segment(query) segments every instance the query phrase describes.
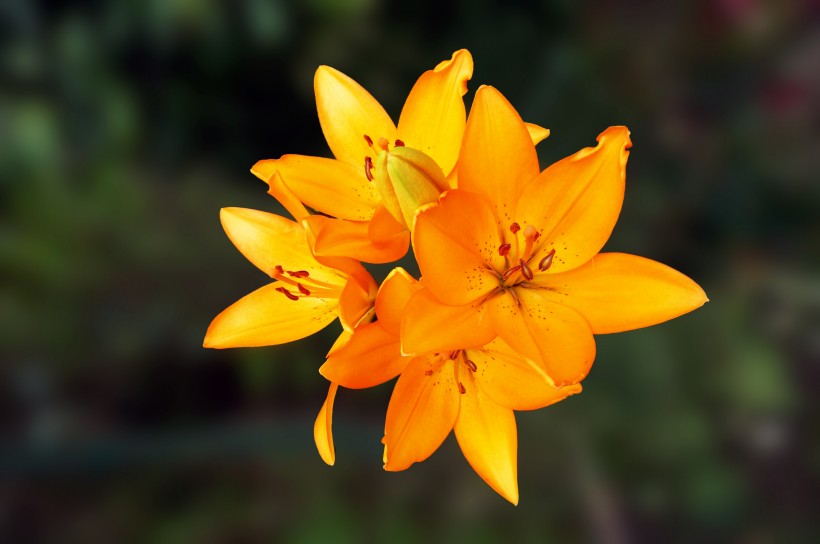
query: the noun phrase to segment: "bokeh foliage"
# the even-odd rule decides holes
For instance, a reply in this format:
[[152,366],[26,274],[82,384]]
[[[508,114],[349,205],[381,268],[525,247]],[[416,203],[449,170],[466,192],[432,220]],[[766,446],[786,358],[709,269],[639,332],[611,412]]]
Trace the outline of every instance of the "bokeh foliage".
[[[767,0],[659,3],[541,1],[424,3],[332,0],[205,2],[170,0],[62,3],[9,0],[0,7],[0,407],[0,536],[14,542],[415,542],[423,539],[483,542],[808,542],[820,539],[820,403],[816,394],[820,383],[820,13],[813,2]],[[266,281],[230,244],[218,224],[220,206],[281,210],[248,170],[256,160],[291,153],[327,155],[312,101],[312,74],[318,64],[332,64],[364,84],[395,117],[415,77],[462,46],[470,49],[477,63],[471,91],[486,82],[505,93],[526,119],[553,129],[538,151],[544,165],[589,144],[609,124],[627,124],[633,136],[625,206],[608,249],[640,254],[673,266],[701,282],[712,301],[699,311],[665,325],[598,339],[599,356],[581,394],[547,410],[519,414],[521,506],[512,509],[471,473],[452,439],[428,461],[396,475],[382,472],[379,441],[390,388],[341,393],[336,405],[337,467],[326,468],[314,452],[310,429],[326,390],[317,369],[338,328],[288,346],[218,352],[201,349],[203,332],[216,312]]]

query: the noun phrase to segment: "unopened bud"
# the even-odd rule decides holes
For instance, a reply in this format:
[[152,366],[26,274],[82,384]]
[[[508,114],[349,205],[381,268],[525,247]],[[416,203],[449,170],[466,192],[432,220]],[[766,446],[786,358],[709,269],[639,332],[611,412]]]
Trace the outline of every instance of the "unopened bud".
[[375,171],[375,182],[385,207],[398,222],[412,229],[416,210],[421,206],[438,201],[440,194],[449,188],[442,170],[433,159],[421,152],[412,148],[400,146],[386,152],[380,152],[376,160]]

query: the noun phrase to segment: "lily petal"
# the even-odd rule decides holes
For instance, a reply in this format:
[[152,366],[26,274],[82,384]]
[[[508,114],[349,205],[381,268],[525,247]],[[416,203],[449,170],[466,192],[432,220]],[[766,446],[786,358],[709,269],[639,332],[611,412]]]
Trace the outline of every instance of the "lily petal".
[[379,288],[367,270],[362,267],[359,272],[350,276],[339,297],[339,317],[344,330],[351,332],[363,322],[372,320],[374,301]]
[[543,365],[522,356],[498,338],[480,350],[470,350],[466,353],[476,366],[476,378],[482,389],[496,403],[513,410],[531,410],[541,408],[555,403],[581,391],[581,385],[577,384],[559,388],[555,386],[552,379],[546,372]]
[[274,282],[259,289],[242,298],[221,312],[211,323],[206,333],[203,346],[209,348],[256,347],[282,344],[304,338],[322,329],[337,317],[338,299],[307,297],[291,300],[276,288],[293,289],[291,285],[281,282]]
[[387,412],[384,437],[385,451],[385,470],[390,471],[404,470],[416,462],[423,461],[433,453],[443,442],[452,429],[458,415],[459,407],[459,396],[451,361],[442,362],[441,358],[417,357],[409,363],[397,381],[390,400]]
[[545,139],[550,135],[550,130],[539,126],[535,124],[531,123],[525,123],[525,125],[534,145],[536,145]]
[[421,289],[422,285],[403,269],[398,266],[390,272],[379,288],[375,303],[376,313],[379,322],[385,330],[392,334],[398,339],[400,332],[401,323],[406,306],[412,296]]
[[314,424],[314,438],[317,449],[324,462],[332,467],[335,463],[335,450],[332,433],[332,421],[333,407],[338,386],[337,384],[331,383],[327,397],[322,407]]
[[241,208],[223,208],[219,214],[224,230],[232,242],[247,259],[266,274],[271,275],[278,264],[288,270],[304,270],[309,272],[311,277],[341,286],[344,281],[340,274],[323,266],[312,256],[306,240],[305,231],[300,224],[280,216],[256,210]]
[[470,304],[459,306],[444,305],[434,298],[429,289],[422,289],[410,298],[404,311],[401,332],[402,352],[406,354],[420,354],[482,346],[492,340],[496,335],[486,310],[486,305],[478,304]]
[[341,219],[356,221],[366,221],[370,219],[379,202],[379,196],[375,186],[362,173],[362,169],[340,161],[325,158],[297,155],[286,155],[278,159],[260,160],[252,167],[251,172],[266,183],[274,173],[278,172],[286,185],[300,202],[320,212]]
[[434,159],[447,176],[457,162],[462,137],[466,123],[466,113],[463,98],[467,91],[467,82],[473,75],[473,59],[467,50],[463,49],[455,52],[450,60],[441,62],[435,69],[425,72],[417,81],[410,93],[402,110],[398,126],[398,137],[409,147],[422,151]]
[[517,112],[501,93],[492,87],[482,86],[476,93],[467,123],[458,164],[458,188],[479,194],[495,205],[497,219],[504,225],[518,220],[512,216],[522,190],[539,174],[538,159],[532,137]]
[[398,223],[384,206],[380,205],[376,209],[369,223],[368,231],[368,235],[375,246],[380,248],[387,247],[401,247],[404,251],[396,260],[404,256],[409,248],[410,240],[410,232],[405,226]]
[[446,303],[456,305],[469,303],[489,293],[499,285],[500,272],[504,266],[504,258],[498,252],[503,240],[499,232],[498,224],[489,205],[482,196],[457,189],[449,191],[442,196],[438,205],[425,206],[418,212],[413,237],[413,244],[424,282],[439,300]]
[[516,213],[522,224],[530,224],[541,230],[541,247],[535,255],[536,262],[553,249],[556,250],[551,271],[556,272],[572,269],[585,263],[598,253],[608,239],[617,220],[623,201],[626,165],[631,145],[628,130],[624,127],[610,127],[598,137],[598,147],[586,148],[552,165],[542,172],[522,193]]
[[558,387],[580,382],[588,373],[595,356],[595,343],[588,324],[578,312],[544,297],[539,290],[516,288],[516,299],[508,292],[493,298],[489,303],[491,319],[498,335],[512,348],[528,358],[540,363]]
[[313,215],[303,220],[308,224],[314,236],[313,250],[316,257],[348,257],[360,261],[378,264],[393,262],[401,258],[406,254],[408,246],[406,235],[397,235],[382,243],[377,243],[372,240],[370,234],[370,226],[368,222],[342,220],[319,215]]
[[269,187],[268,194],[272,195],[298,222],[310,215],[310,214],[303,204],[283,181],[280,172],[272,171],[265,181],[266,181]]
[[517,478],[517,432],[513,411],[493,402],[478,385],[472,373],[466,372],[460,377],[465,393],[460,395],[461,405],[454,429],[458,443],[466,459],[480,477],[498,493],[516,506],[519,498]]
[[373,156],[374,152],[366,142],[364,136],[369,136],[374,142],[383,137],[390,141],[394,141],[396,132],[395,125],[382,107],[368,92],[352,79],[339,71],[327,66],[321,66],[317,69],[314,79],[314,88],[318,113],[321,127],[330,148],[336,158],[355,167],[364,167],[365,156]]
[[674,269],[652,260],[637,256],[618,253],[603,253],[595,256],[587,264],[568,272],[556,274],[539,274],[535,279],[535,283],[547,288],[546,293],[562,304],[572,307],[585,317],[595,334],[621,332],[654,325],[682,315],[700,307],[708,300],[703,290],[692,280]]
[[368,388],[385,382],[399,375],[412,357],[401,356],[398,336],[389,333],[377,322],[359,326],[345,345],[334,352],[320,368],[319,372],[330,381],[352,389]]

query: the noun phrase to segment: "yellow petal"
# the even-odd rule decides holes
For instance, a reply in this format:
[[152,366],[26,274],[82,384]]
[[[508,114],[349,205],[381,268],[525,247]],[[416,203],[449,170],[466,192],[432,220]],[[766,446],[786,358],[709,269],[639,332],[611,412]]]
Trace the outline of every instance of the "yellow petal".
[[312,278],[342,286],[344,281],[341,275],[323,266],[312,256],[306,240],[304,228],[300,224],[280,216],[256,210],[241,208],[222,208],[220,218],[226,234],[241,253],[258,268],[267,274],[272,275],[276,265],[283,266],[285,270],[307,270]]
[[594,334],[621,332],[654,325],[679,316],[700,307],[708,300],[702,289],[688,277],[673,269],[655,261],[632,255],[617,253],[603,253],[596,256],[585,265],[565,273],[536,275],[535,283],[547,287],[546,293],[559,302],[575,309],[587,319]]
[[398,128],[398,136],[408,147],[420,150],[434,159],[446,174],[452,170],[458,157],[460,145],[466,122],[466,112],[462,96],[467,92],[467,82],[473,75],[473,59],[467,50],[463,49],[455,52],[450,60],[440,63],[435,69],[425,72],[418,80],[409,94],[400,116]]
[[338,300],[307,297],[291,300],[283,293],[276,291],[277,288],[293,289],[291,285],[281,282],[274,282],[263,287],[242,298],[219,314],[209,326],[204,342],[204,347],[213,348],[251,347],[276,345],[302,339],[322,329],[337,317]]
[[396,384],[388,406],[383,443],[385,444],[385,470],[392,471],[404,470],[414,463],[425,460],[439,447],[452,429],[457,417],[459,407],[458,390],[454,379],[452,361],[443,362],[440,357],[416,357],[408,364]]
[[461,395],[461,405],[454,429],[458,443],[466,459],[480,477],[498,493],[513,504],[517,505],[519,497],[517,479],[517,432],[513,411],[493,402],[479,387],[474,376],[469,372],[461,372],[460,377],[465,393]]
[[543,365],[526,358],[511,348],[500,339],[496,339],[482,349],[466,351],[468,357],[476,366],[476,378],[482,389],[494,402],[514,410],[531,410],[541,408],[555,403],[582,390],[579,384],[559,388],[555,386],[552,379],[546,372]]
[[315,257],[347,257],[360,261],[377,264],[393,262],[404,256],[408,248],[407,236],[395,236],[382,243],[374,242],[370,236],[370,226],[368,222],[354,222],[317,215],[313,215],[303,220],[308,224],[314,236],[313,249]]
[[496,336],[485,306],[480,304],[456,306],[443,305],[433,297],[429,289],[422,289],[410,298],[404,310],[401,329],[402,352],[406,354],[420,354],[483,346]]
[[466,127],[458,167],[458,188],[479,194],[495,205],[496,215],[505,226],[517,220],[511,216],[523,188],[539,174],[538,160],[532,138],[520,116],[501,93],[491,87],[483,86],[477,91]]
[[319,453],[326,464],[333,466],[335,462],[335,449],[332,434],[332,418],[333,406],[338,385],[334,383],[331,383],[327,397],[319,413],[314,425],[314,439]]
[[397,267],[390,272],[379,288],[375,303],[376,313],[379,322],[386,330],[398,338],[400,333],[401,320],[408,302],[412,296],[422,288],[421,284],[401,268]]
[[617,220],[623,200],[626,162],[631,144],[628,130],[624,127],[610,127],[598,137],[598,147],[587,148],[548,167],[523,192],[516,214],[522,226],[529,223],[541,232],[540,249],[535,255],[535,263],[554,248],[555,252],[551,272],[558,272],[580,266],[598,253],[608,239]]
[[325,158],[297,155],[285,155],[279,159],[261,160],[252,167],[251,172],[266,183],[274,173],[278,172],[285,184],[299,201],[319,212],[335,217],[355,221],[366,221],[370,219],[380,199],[373,183],[367,180],[363,173],[363,167],[356,167],[340,161]]
[[418,212],[413,238],[413,245],[425,285],[443,302],[455,305],[469,303],[487,294],[499,285],[500,272],[504,266],[504,258],[498,254],[499,246],[503,243],[495,217],[490,207],[481,196],[456,189],[448,192],[441,199],[439,205],[431,205]]
[[536,145],[545,139],[550,135],[550,130],[531,123],[525,123],[525,125],[534,145]]
[[382,137],[392,142],[396,139],[395,125],[379,103],[363,88],[352,79],[335,69],[325,66],[320,66],[315,73],[314,85],[317,107],[321,127],[330,148],[336,158],[355,167],[364,167],[365,156],[375,157],[373,151],[366,142],[364,136],[369,136],[374,143]]
[[324,377],[347,388],[357,389],[371,387],[385,382],[399,375],[411,358],[401,356],[398,336],[388,333],[379,322],[365,324],[357,328],[348,342],[329,357],[319,370]]
[[582,316],[572,309],[545,298],[540,290],[516,288],[514,297],[507,292],[492,299],[489,304],[492,322],[498,335],[512,348],[524,356],[541,364],[557,386],[579,383],[587,374],[595,357],[595,342],[588,325]]

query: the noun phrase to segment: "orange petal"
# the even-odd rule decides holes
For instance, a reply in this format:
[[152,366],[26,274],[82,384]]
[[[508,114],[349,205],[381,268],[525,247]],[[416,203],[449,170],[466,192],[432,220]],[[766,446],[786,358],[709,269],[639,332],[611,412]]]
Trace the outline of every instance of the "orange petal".
[[268,182],[272,175],[278,172],[286,186],[299,201],[320,212],[337,218],[358,221],[366,221],[370,219],[380,200],[375,186],[363,174],[363,169],[332,159],[298,155],[285,155],[279,159],[261,160],[252,167],[251,172],[264,181]]
[[274,282],[263,287],[242,298],[219,314],[208,327],[203,347],[212,348],[251,347],[276,345],[302,339],[322,329],[337,317],[338,300],[307,297],[291,300],[276,288],[293,289],[291,285],[281,282]]
[[368,92],[352,79],[335,69],[325,66],[320,66],[315,73],[314,85],[317,107],[321,127],[330,148],[336,158],[355,167],[361,167],[363,177],[365,156],[374,156],[374,152],[366,142],[364,136],[369,136],[374,143],[382,136],[391,142],[395,140],[396,129],[392,121],[382,107]]
[[334,383],[331,383],[327,397],[319,413],[314,425],[314,438],[317,449],[320,455],[326,464],[333,466],[335,462],[335,449],[332,434],[332,418],[333,406],[338,385]]
[[674,269],[652,260],[637,256],[618,253],[605,253],[596,255],[585,265],[565,273],[536,275],[535,282],[549,289],[545,292],[559,302],[575,309],[585,317],[595,334],[620,332],[654,325],[679,316],[700,307],[708,300],[703,290],[692,280]]
[[406,354],[420,354],[484,346],[496,336],[493,327],[487,314],[485,305],[477,304],[473,305],[451,306],[442,304],[433,297],[429,289],[420,289],[408,302],[404,311],[401,330],[402,352]]
[[493,402],[477,384],[474,376],[469,372],[462,372],[460,377],[465,393],[460,395],[461,405],[454,429],[458,443],[466,459],[480,477],[498,493],[516,506],[519,498],[517,479],[517,432],[513,411]]
[[401,255],[393,260],[397,260],[404,256],[409,248],[410,242],[410,232],[405,226],[396,221],[387,209],[383,205],[379,205],[376,209],[369,223],[368,230],[368,235],[376,248],[395,248],[396,254],[401,253]]
[[551,271],[558,272],[574,268],[583,264],[598,253],[608,239],[617,220],[623,200],[626,162],[631,144],[628,130],[624,127],[610,127],[598,137],[598,147],[587,148],[548,167],[524,190],[516,214],[522,225],[531,224],[542,233],[540,250],[535,254],[536,263],[553,248],[556,250]]
[[274,170],[265,180],[269,186],[268,194],[272,195],[298,222],[310,215],[308,211],[303,204],[289,188],[282,179],[281,175]]
[[505,407],[515,410],[531,410],[541,408],[555,403],[581,391],[581,386],[577,384],[560,388],[556,387],[542,365],[524,357],[510,347],[500,339],[496,339],[481,350],[467,350],[467,356],[476,366],[476,377],[481,387],[493,401]]
[[539,174],[538,160],[532,138],[520,116],[501,93],[492,87],[482,86],[476,93],[465,131],[458,167],[458,188],[479,194],[495,205],[496,215],[505,225],[517,220],[511,216],[523,188]]
[[398,128],[398,137],[409,147],[424,152],[435,160],[446,175],[452,170],[457,160],[466,121],[466,112],[462,96],[467,92],[467,82],[473,75],[473,59],[467,50],[463,49],[455,52],[450,60],[441,62],[435,69],[425,72],[418,80],[408,96],[400,116]]
[[340,321],[344,329],[351,332],[362,322],[369,322],[372,318],[375,298],[379,288],[367,270],[361,267],[359,272],[351,275],[344,287],[339,298],[339,313]]
[[439,447],[452,429],[458,415],[459,405],[459,396],[451,361],[443,362],[440,357],[417,357],[410,362],[402,373],[394,388],[387,411],[384,440],[385,448],[385,470],[392,471],[404,470],[414,463],[425,460]]
[[497,333],[511,348],[542,365],[557,387],[580,382],[588,372],[595,357],[595,342],[588,325],[582,316],[572,309],[549,300],[537,289],[515,288],[516,299],[508,292],[493,298],[489,303],[491,319]]
[[404,256],[408,247],[406,236],[397,236],[384,243],[376,243],[370,238],[369,223],[349,221],[317,215],[312,215],[304,220],[314,235],[313,250],[316,257],[347,257],[360,261],[379,264],[393,262]]
[[365,324],[357,328],[348,342],[332,354],[318,371],[327,379],[348,388],[357,389],[371,387],[385,382],[397,376],[412,358],[401,356],[398,336],[388,333],[379,322]]
[[545,139],[550,135],[550,130],[531,123],[525,123],[525,125],[534,145],[536,145]]
[[443,302],[455,305],[469,303],[487,294],[499,285],[500,272],[504,266],[504,258],[498,252],[499,246],[503,243],[495,217],[490,207],[481,196],[456,189],[448,192],[442,197],[438,205],[429,205],[418,212],[413,237],[413,245],[425,285]]
[[323,266],[313,258],[307,243],[304,229],[300,224],[280,216],[256,210],[241,208],[223,208],[219,214],[224,229],[229,238],[245,257],[266,274],[272,275],[276,266],[281,265],[287,270],[307,270],[311,277],[341,286],[344,280],[339,274]]
[[403,269],[398,266],[390,272],[379,288],[375,303],[376,313],[379,323],[389,332],[399,338],[400,328],[402,318],[409,299],[422,288],[421,284]]

